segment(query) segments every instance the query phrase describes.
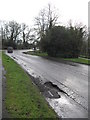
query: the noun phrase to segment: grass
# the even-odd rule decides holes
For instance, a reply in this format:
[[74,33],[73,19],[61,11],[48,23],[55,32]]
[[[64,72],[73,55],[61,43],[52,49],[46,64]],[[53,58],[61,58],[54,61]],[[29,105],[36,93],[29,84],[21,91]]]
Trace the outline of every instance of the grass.
[[64,58],[64,60],[72,61],[73,62],[85,64],[90,65],[90,60],[83,58]]
[[4,68],[5,66],[6,74],[6,81],[7,89],[6,98],[6,102],[5,100],[6,107],[8,111],[13,118],[56,118],[57,116],[56,114],[47,103],[44,97],[41,95],[39,90],[36,85],[33,84],[30,78],[22,68],[15,62],[9,57],[7,55],[3,54],[2,56],[3,62]]

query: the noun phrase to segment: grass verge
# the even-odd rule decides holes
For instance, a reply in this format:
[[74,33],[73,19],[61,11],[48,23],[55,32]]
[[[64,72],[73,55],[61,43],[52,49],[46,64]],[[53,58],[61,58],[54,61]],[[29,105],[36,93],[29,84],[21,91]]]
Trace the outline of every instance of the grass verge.
[[57,116],[56,114],[47,103],[42,95],[41,95],[39,90],[36,85],[33,84],[30,78],[22,68],[15,62],[9,57],[7,55],[3,54],[2,53],[2,58],[3,64],[5,68],[6,72],[6,83],[7,87],[6,98],[6,102],[5,100],[6,107],[8,111],[13,118],[56,118]]
[[90,60],[83,58],[64,58],[64,60],[70,61],[78,63],[87,64],[85,65],[90,65]]

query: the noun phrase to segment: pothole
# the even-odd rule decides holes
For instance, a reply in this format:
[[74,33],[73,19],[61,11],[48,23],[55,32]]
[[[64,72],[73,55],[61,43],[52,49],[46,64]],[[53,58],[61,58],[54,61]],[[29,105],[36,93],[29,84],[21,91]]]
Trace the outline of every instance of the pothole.
[[[62,93],[64,94],[68,94],[65,92],[56,85],[49,81],[44,83],[44,85],[41,81],[40,78],[36,78],[29,74],[32,79],[33,82],[32,83],[38,86],[38,87],[40,91],[46,98],[55,99],[61,98]],[[28,73],[28,72],[27,71],[27,73]],[[61,94],[60,95],[60,93],[61,93]]]
[[44,83],[44,85],[46,89],[46,91],[44,91],[44,95],[47,97],[52,98],[61,98],[61,97],[59,93],[61,92],[65,94],[67,93],[62,90],[56,85],[49,81],[48,82]]
[[56,90],[57,92],[61,92],[65,94],[67,93],[61,89],[55,84],[53,84],[53,83],[49,81],[49,82],[44,83],[45,86],[52,89]]

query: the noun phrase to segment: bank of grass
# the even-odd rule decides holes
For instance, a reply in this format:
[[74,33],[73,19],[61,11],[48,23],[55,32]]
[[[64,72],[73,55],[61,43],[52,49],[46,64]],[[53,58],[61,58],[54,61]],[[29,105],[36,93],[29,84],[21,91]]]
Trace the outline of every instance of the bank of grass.
[[90,65],[90,60],[83,58],[64,58],[64,60],[70,61],[78,63],[87,64],[85,65]]
[[6,79],[7,83],[6,81],[7,88],[6,97],[6,102],[5,100],[6,107],[8,111],[14,119],[15,118],[56,118],[57,116],[56,114],[47,103],[42,95],[41,95],[39,90],[36,85],[33,84],[30,78],[22,68],[21,70],[21,67],[17,64],[9,57],[7,55],[3,54],[2,56],[3,62],[4,68],[5,66],[6,74]]

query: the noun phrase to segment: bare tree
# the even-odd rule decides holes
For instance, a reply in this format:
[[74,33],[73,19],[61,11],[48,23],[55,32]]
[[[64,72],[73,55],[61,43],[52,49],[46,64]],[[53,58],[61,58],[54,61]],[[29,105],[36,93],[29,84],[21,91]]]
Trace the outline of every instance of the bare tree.
[[21,26],[22,26],[22,32],[21,32],[23,40],[23,43],[30,41],[32,41],[32,33],[31,35],[32,30],[31,27],[30,29],[28,25],[27,27],[27,25],[23,23]]
[[54,7],[54,9],[51,8],[51,4],[48,4],[47,17],[48,18],[47,21],[48,19],[47,24],[49,29],[50,29],[54,26],[56,25],[58,18],[58,16]]
[[18,39],[18,37],[21,32],[21,25],[14,21],[9,21],[11,22],[2,22],[1,29],[2,43],[3,45],[3,43],[8,44],[5,46],[12,46],[16,48],[15,45]]
[[12,22],[9,22],[8,27],[9,27],[8,32],[9,30],[9,35],[10,41],[16,41],[17,40],[17,36],[21,33],[21,25],[14,21],[10,21]]
[[24,45],[26,40],[26,38],[25,40],[26,34],[25,33],[27,26],[26,24],[22,23],[21,27],[22,31],[21,35],[22,33],[23,43]]
[[55,25],[57,22],[58,16],[54,8],[53,10],[51,7],[51,4],[48,4],[48,7],[41,10],[38,17],[35,18],[35,31],[38,33],[36,34],[40,36],[39,37],[41,40],[44,35],[45,35],[46,31],[50,29],[54,26],[55,26]]
[[42,37],[45,33],[47,21],[46,20],[46,14],[45,9],[42,9],[39,14],[39,16],[35,18],[35,26],[34,30],[36,31],[37,35],[39,35],[39,38],[43,38]]

